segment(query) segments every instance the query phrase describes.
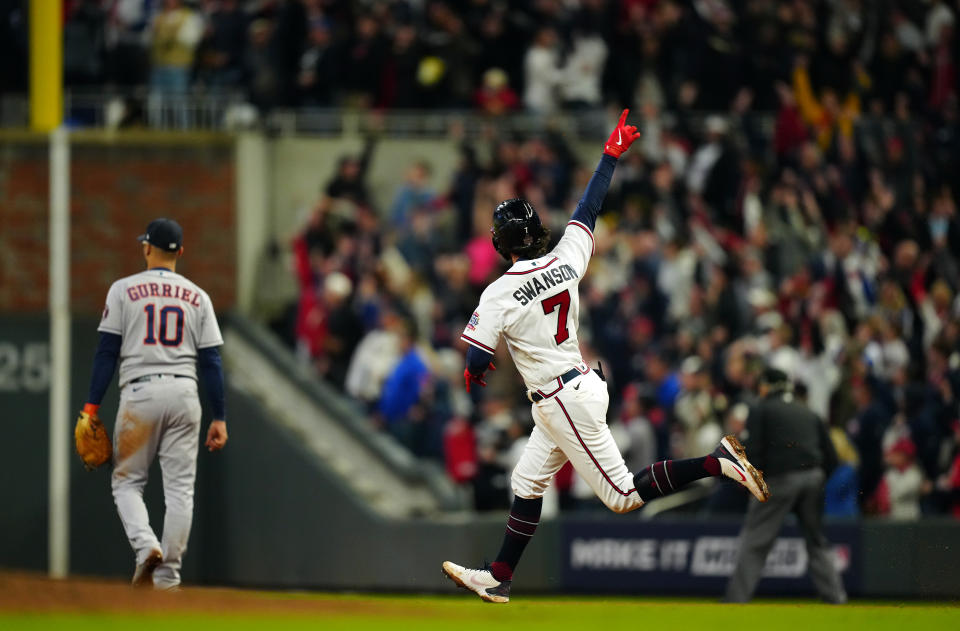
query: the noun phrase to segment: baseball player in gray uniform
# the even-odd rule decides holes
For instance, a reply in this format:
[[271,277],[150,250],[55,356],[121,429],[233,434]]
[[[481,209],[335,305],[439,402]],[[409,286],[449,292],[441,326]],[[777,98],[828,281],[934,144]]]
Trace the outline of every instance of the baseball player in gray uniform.
[[640,135],[634,126],[627,125],[625,109],[604,148],[603,156],[557,246],[547,253],[549,237],[534,208],[524,199],[504,200],[493,212],[493,245],[513,266],[486,288],[460,339],[469,344],[464,380],[469,392],[471,384],[485,385],[483,377],[502,338],[526,385],[535,426],[512,476],[514,498],[500,551],[493,563],[481,569],[471,569],[446,560],[441,569],[457,585],[473,592],[486,602],[508,603],[514,569],[538,525],[544,491],[567,460],[610,510],[623,514],[700,478],[724,476],[735,480],[763,502],[769,495],[761,473],[751,465],[735,436],[726,436],[712,453],[700,458],[655,462],[635,474],[628,470],[606,424],[609,397],[602,373],[589,369],[581,358],[577,334],[579,315],[578,285],[595,250],[593,231],[618,159]]
[[[203,376],[213,416],[204,444],[211,452],[223,448],[227,439],[222,368],[218,348],[223,342],[210,298],[205,291],[175,271],[177,262],[183,251],[183,229],[173,220],[160,218],[151,222],[140,239],[147,270],[114,282],[108,293],[99,329],[100,339],[95,358],[90,390],[84,412],[95,415],[119,360],[120,402],[114,431],[112,489],[117,510],[137,560],[132,584],[168,590],[179,586],[181,565],[191,527],[196,466],[202,412],[198,396],[198,369]],[[142,496],[149,468],[155,457],[160,461],[166,508],[161,541],[150,526],[147,509]]]

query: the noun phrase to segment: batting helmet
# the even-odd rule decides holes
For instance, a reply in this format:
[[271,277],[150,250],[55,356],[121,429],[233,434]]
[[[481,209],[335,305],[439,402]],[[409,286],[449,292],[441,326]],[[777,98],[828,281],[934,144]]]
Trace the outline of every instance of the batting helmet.
[[515,198],[501,202],[493,212],[492,242],[496,250],[508,261],[512,260],[510,255],[515,254],[523,258],[536,258],[546,253],[549,240],[549,231],[543,226],[537,213],[531,204],[523,199]]

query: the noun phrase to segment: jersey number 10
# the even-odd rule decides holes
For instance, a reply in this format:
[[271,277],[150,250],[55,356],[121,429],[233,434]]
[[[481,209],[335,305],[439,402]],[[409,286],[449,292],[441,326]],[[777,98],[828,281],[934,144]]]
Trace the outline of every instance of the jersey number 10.
[[569,332],[567,326],[567,321],[571,299],[569,290],[565,290],[560,293],[545,299],[541,303],[545,315],[549,315],[559,307],[557,328],[557,332],[554,336],[556,344],[560,345],[569,338]]
[[[156,319],[155,314],[156,308],[154,304],[149,304],[144,306],[146,317],[146,334],[143,341],[144,345],[155,345],[159,339],[160,345],[169,346],[178,346],[183,342],[184,312],[180,306],[164,306],[159,313],[159,330],[156,329]],[[171,315],[175,315],[175,335],[171,337],[168,323]]]

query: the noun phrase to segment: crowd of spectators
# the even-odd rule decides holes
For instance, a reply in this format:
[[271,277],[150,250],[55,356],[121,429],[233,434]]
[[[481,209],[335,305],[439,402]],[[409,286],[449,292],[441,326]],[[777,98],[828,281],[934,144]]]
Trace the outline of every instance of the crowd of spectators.
[[[387,108],[477,108],[494,116],[525,107],[548,114],[562,105],[598,107],[602,102],[602,81],[609,56],[608,36],[617,20],[625,19],[617,2],[589,1],[578,7],[560,2],[494,2],[486,0],[439,1],[391,0],[364,2],[339,0],[64,0],[65,80],[73,88],[112,86],[121,90],[147,85],[156,94],[239,92],[258,107],[343,106]],[[7,68],[0,75],[0,91],[25,91],[27,72],[27,1],[6,2],[0,12],[0,31]]]
[[[956,84],[957,38],[953,37],[956,3],[943,0],[691,0],[528,0],[520,2],[493,0],[64,0],[66,80],[70,86],[149,86],[161,93],[228,90],[241,92],[261,108],[314,105],[388,108],[475,107],[491,115],[522,109],[538,113],[649,101],[670,109],[725,110],[738,94],[763,111],[778,107],[780,86],[801,59],[816,78],[817,92],[801,91],[797,102],[805,116],[815,117],[814,133],[819,143],[829,143],[833,129],[846,130],[865,105],[860,97],[868,90],[892,113],[900,91],[932,108],[942,107]],[[26,0],[5,3],[0,13],[0,32],[5,62],[0,79],[0,91],[26,87]]]
[[[909,520],[928,513],[960,514],[960,270],[958,75],[957,3],[940,0],[711,0],[349,1],[335,0],[70,0],[65,3],[65,69],[70,85],[147,85],[160,92],[236,90],[261,108],[314,105],[379,108],[475,107],[491,117],[520,110],[541,114],[630,106],[644,136],[620,162],[596,232],[597,253],[583,282],[580,337],[585,361],[603,363],[611,388],[611,427],[633,469],[657,458],[695,456],[710,450],[722,433],[742,431],[760,369],[771,364],[792,375],[798,395],[829,424],[841,461],[827,487],[827,512],[839,516],[870,514]],[[365,405],[379,424],[418,455],[443,462],[454,481],[472,488],[477,508],[505,507],[510,499],[508,474],[531,427],[522,384],[502,348],[487,387],[468,396],[462,389],[463,345],[458,338],[484,286],[505,268],[489,241],[490,212],[499,200],[520,195],[530,200],[559,236],[594,166],[575,158],[568,139],[548,128],[537,134],[467,138],[451,130],[461,159],[450,181],[435,183],[430,162],[412,158],[389,207],[377,207],[365,175],[378,150],[372,136],[361,154],[342,158],[292,247],[300,295],[289,330],[298,352],[328,380]],[[0,47],[6,59],[25,58],[24,3],[5,3],[0,24]],[[567,508],[592,506],[575,475],[562,471],[553,502]],[[0,91],[25,86],[26,72],[13,62],[0,70]],[[737,510],[744,498],[718,492],[703,510]]]
[[[761,368],[773,365],[792,375],[798,395],[829,424],[841,460],[827,488],[827,512],[838,517],[870,514],[910,520],[927,513],[960,514],[960,223],[956,210],[960,161],[954,8],[943,2],[887,3],[876,13],[860,2],[673,2],[619,2],[530,3],[530,11],[553,12],[538,21],[522,65],[537,69],[537,81],[516,84],[529,109],[578,106],[571,80],[548,72],[579,56],[607,59],[600,87],[605,101],[632,106],[644,137],[620,162],[596,231],[597,253],[583,282],[580,336],[585,361],[602,361],[611,389],[610,423],[630,467],[708,452],[724,432],[742,432]],[[377,149],[372,137],[361,155],[342,158],[293,248],[301,290],[293,336],[301,353],[328,379],[367,407],[379,423],[418,455],[444,462],[452,479],[473,489],[477,508],[505,507],[510,499],[508,476],[532,423],[521,380],[501,347],[488,387],[468,396],[461,387],[464,346],[458,338],[485,285],[505,269],[489,241],[490,212],[499,200],[520,195],[530,200],[559,236],[594,166],[575,159],[567,138],[548,130],[528,136],[455,137],[461,159],[451,180],[431,187],[431,164],[413,159],[390,208],[376,208],[364,174]],[[480,77],[497,67],[501,85],[512,85],[523,72],[518,54],[484,43],[472,57],[464,36],[463,62]],[[472,37],[490,32],[489,20],[513,24],[514,8],[477,0],[454,14]],[[566,469],[558,477],[553,502],[563,507],[592,507],[575,475]],[[718,491],[703,510],[741,511],[745,498]],[[577,53],[578,28],[604,36]],[[424,13],[430,23],[449,6],[429,2]],[[448,86],[449,99],[470,94]]]

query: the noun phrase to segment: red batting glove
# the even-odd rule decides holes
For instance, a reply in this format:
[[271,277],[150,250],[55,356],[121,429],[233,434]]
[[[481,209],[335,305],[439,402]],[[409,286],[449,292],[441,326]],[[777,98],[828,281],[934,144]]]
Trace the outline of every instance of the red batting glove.
[[[468,393],[470,393],[471,383],[476,383],[483,387],[486,387],[486,383],[483,379],[483,375],[475,375],[469,372],[469,368],[465,368],[464,372],[465,388]],[[497,369],[491,361],[488,367],[489,371],[494,371]]]
[[641,136],[636,126],[626,125],[626,120],[629,110],[625,109],[622,113],[618,122],[617,126],[613,131],[604,148],[604,153],[618,159],[629,148],[631,144]]

